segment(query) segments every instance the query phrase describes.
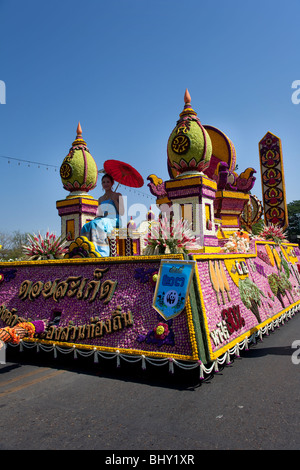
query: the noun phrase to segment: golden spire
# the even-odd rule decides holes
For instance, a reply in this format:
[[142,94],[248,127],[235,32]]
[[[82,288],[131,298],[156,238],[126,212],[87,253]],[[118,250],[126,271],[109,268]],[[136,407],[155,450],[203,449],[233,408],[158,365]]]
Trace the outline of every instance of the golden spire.
[[180,117],[187,115],[196,115],[197,117],[197,113],[192,109],[191,104],[191,97],[189,92],[187,88],[185,92],[184,99],[185,105],[183,111],[180,113]]
[[82,129],[79,121],[77,128],[77,138],[82,138]]
[[72,144],[72,146],[81,145],[86,145],[86,143],[82,137],[82,130],[80,122],[78,122],[77,130],[76,133],[77,133],[75,141]]
[[188,89],[186,89],[184,97],[184,101],[186,105],[190,105],[191,103],[191,97],[189,92]]

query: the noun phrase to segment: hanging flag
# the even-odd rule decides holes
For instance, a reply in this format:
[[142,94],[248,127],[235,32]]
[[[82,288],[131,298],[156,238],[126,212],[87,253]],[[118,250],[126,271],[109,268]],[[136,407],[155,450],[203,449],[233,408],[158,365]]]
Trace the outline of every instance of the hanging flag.
[[183,310],[186,304],[188,297],[190,285],[195,268],[195,261],[185,260],[171,260],[161,260],[161,262],[153,300],[153,308],[159,312],[166,320],[168,320],[180,314]]

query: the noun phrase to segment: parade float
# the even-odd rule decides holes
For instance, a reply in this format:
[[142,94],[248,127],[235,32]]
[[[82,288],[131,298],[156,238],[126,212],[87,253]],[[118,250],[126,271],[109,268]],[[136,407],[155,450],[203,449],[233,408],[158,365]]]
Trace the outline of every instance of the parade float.
[[[96,186],[99,171],[78,126],[76,139],[59,169],[63,186],[69,193],[65,199],[57,201],[56,205],[61,221],[61,236],[65,244],[58,256],[34,256],[27,260],[0,264],[0,325],[5,332],[2,336],[3,342],[22,351],[26,348],[46,351],[55,355],[68,354],[99,359],[114,359],[118,366],[123,361],[160,366],[167,364],[172,373],[176,367],[188,370],[198,368],[200,377],[227,363],[242,350],[293,316],[300,309],[300,253],[298,245],[289,243],[283,235],[288,223],[281,144],[279,138],[268,132],[259,143],[259,154],[263,199],[262,203],[251,191],[256,180],[254,168],[248,168],[238,175],[236,171],[236,152],[233,143],[221,130],[201,123],[186,90],[184,107],[168,140],[166,162],[169,179],[164,181],[154,173],[148,176],[148,186],[160,211],[158,219],[149,211],[144,224],[137,228],[132,219],[109,238],[111,257],[99,257],[92,242],[80,234],[82,226],[96,215],[98,203],[88,192]],[[252,228],[262,217],[264,212],[265,228],[257,237],[253,235]],[[44,328],[35,331],[34,322],[44,321]],[[55,253],[55,239],[50,251]],[[18,334],[21,324],[24,334]]]

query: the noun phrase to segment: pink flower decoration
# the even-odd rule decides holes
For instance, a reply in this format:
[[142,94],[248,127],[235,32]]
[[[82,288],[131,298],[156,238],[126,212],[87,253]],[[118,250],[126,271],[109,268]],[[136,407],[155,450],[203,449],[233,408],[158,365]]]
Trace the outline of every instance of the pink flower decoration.
[[154,328],[155,338],[160,339],[164,339],[169,333],[169,328],[167,324],[161,322]]

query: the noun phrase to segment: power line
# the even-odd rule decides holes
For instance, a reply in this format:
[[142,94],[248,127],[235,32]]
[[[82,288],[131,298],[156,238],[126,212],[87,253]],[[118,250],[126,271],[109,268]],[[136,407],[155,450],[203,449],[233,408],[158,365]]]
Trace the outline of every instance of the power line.
[[121,190],[121,193],[124,189],[127,192],[133,192],[134,194],[138,194],[144,197],[152,199],[156,199],[156,197],[149,192],[148,194],[136,188],[132,187],[130,187],[120,184],[119,186]]
[[37,166],[41,166],[57,168],[59,167],[57,165],[47,164],[39,162],[35,162],[33,161],[27,160],[11,157],[0,155],[0,158],[3,158],[8,160],[8,164],[9,163],[11,159],[12,160],[25,163],[39,165]]
[[[45,163],[32,161],[13,157],[3,156],[5,155],[0,155],[0,158],[7,159],[9,164],[11,160],[14,161],[25,163],[29,165],[37,165],[38,167],[43,166],[47,168],[49,167],[57,169],[59,166],[51,164],[47,164]],[[125,185],[121,185],[123,190],[139,194],[144,197],[152,199],[156,199],[154,195],[150,194],[152,193],[147,194],[135,188],[129,188]]]

